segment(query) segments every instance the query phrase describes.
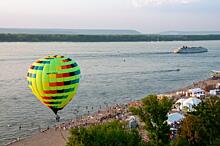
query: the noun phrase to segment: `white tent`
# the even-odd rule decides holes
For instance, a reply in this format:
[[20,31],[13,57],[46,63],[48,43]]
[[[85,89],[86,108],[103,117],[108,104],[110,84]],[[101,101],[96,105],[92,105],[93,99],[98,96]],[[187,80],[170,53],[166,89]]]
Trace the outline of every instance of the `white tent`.
[[180,107],[181,111],[184,107],[186,107],[190,110],[188,111],[193,111],[193,106],[197,106],[201,101],[200,99],[196,98],[189,98],[185,100],[184,100],[181,105]]
[[181,104],[187,99],[180,98],[182,99],[177,100],[175,104],[180,103]]
[[129,119],[129,127],[132,128],[136,128],[138,124],[137,123],[136,118],[134,116],[130,116]]
[[132,120],[136,120],[135,116],[130,116],[128,119],[129,121]]
[[189,98],[187,99],[179,99],[178,102],[177,100],[175,104],[178,105],[178,103],[180,103],[179,108],[181,110],[183,110],[184,107],[186,107],[190,110],[188,111],[192,111],[193,109],[194,104],[195,106],[199,104],[201,101],[200,99],[196,98]]
[[182,108],[183,102],[187,99],[180,98],[182,99],[180,99],[175,102],[175,106],[178,110],[182,110]]
[[184,104],[189,103],[193,105],[197,105],[202,101],[200,99],[196,98],[190,98],[186,99],[183,103]]
[[167,119],[168,124],[169,124],[183,120],[183,119],[186,117],[179,113],[173,113],[168,115],[168,121]]

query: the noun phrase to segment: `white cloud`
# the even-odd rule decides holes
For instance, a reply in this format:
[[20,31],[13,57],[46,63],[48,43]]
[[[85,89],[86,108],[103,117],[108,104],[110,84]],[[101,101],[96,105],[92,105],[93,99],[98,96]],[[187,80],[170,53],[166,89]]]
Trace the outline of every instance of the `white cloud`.
[[187,4],[195,1],[197,0],[132,0],[132,4],[136,7],[142,7],[148,5],[156,5],[167,4],[178,3]]

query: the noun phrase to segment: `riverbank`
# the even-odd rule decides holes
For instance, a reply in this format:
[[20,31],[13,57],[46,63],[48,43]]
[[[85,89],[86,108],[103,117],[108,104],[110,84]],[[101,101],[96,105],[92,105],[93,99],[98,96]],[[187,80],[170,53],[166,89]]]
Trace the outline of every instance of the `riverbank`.
[[[120,105],[116,104],[115,106],[106,108],[106,109],[101,111],[97,111],[96,113],[89,115],[86,116],[81,119],[73,120],[64,122],[64,123],[54,126],[54,127],[43,130],[41,130],[41,132],[31,136],[27,138],[12,142],[12,143],[8,144],[8,146],[46,146],[50,145],[57,146],[63,146],[65,145],[69,135],[69,129],[72,127],[84,126],[85,127],[104,123],[113,119],[116,119],[124,121],[128,120],[132,113],[128,111],[128,107],[131,106],[139,106],[139,102],[134,102]],[[195,88],[198,87],[204,89],[209,89],[207,88],[215,87],[217,83],[220,83],[220,80],[208,79],[200,81],[199,81],[190,85],[174,91],[168,92],[164,94],[160,95],[161,96],[168,96],[172,98],[177,99],[181,96],[175,93],[182,91],[186,91],[191,88]]]

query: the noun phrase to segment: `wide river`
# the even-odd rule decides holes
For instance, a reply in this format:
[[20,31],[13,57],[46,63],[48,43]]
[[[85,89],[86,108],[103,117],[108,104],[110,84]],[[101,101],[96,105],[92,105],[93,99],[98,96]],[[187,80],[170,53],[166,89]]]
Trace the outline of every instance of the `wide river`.
[[[19,137],[25,137],[39,131],[39,128],[44,128],[56,124],[53,112],[39,102],[31,92],[27,85],[26,77],[27,71],[32,62],[45,56],[58,54],[68,56],[77,61],[81,68],[81,79],[77,94],[73,100],[58,114],[61,116],[61,122],[70,119],[72,119],[90,112],[96,111],[100,108],[118,103],[126,103],[130,101],[140,99],[149,94],[155,94],[173,90],[192,83],[193,82],[210,77],[210,70],[220,69],[220,41],[214,41],[174,42],[131,42],[109,43],[61,43],[57,42],[47,43],[0,43],[0,146]],[[173,49],[183,45],[200,46],[208,48],[210,52],[197,54],[175,54],[171,53]],[[74,115],[74,109],[78,109],[79,113]]]

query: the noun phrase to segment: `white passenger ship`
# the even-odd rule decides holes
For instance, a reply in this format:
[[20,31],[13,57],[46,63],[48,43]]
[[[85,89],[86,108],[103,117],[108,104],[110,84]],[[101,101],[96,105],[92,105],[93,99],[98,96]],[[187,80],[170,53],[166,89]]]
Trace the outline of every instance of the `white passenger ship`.
[[208,52],[208,49],[203,47],[193,47],[183,46],[183,47],[175,49],[174,52],[175,53],[183,53],[181,54],[190,53],[199,53]]

